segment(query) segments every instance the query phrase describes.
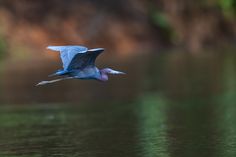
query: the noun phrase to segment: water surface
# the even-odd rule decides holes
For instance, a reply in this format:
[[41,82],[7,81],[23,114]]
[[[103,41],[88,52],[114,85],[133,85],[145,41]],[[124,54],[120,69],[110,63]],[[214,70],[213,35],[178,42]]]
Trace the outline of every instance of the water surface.
[[[36,89],[33,85],[43,75],[28,74],[29,69],[18,73],[18,79],[11,77],[11,72],[1,74],[4,76],[0,83],[1,87],[0,126],[0,157],[13,157],[17,156],[28,157],[52,157],[56,156],[75,157],[79,156],[88,157],[156,157],[236,157],[236,82],[236,56],[232,53],[221,54],[211,53],[197,56],[173,53],[174,54],[161,55],[135,60],[136,65],[127,67],[128,74],[126,78],[111,78],[107,85],[95,82],[83,82],[77,81],[65,82]],[[31,78],[26,75],[35,76]],[[9,105],[15,103],[19,105]]]

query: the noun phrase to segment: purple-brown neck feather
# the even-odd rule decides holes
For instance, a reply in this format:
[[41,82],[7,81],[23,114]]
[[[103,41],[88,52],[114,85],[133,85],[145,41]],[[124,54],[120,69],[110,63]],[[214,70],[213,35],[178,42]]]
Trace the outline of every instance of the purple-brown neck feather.
[[108,81],[108,75],[107,74],[109,73],[109,69],[107,68],[100,70],[100,72],[101,76],[100,76],[99,80],[104,81]]
[[115,75],[120,74],[126,74],[123,72],[114,70],[110,68],[107,68],[100,70],[100,75],[101,73],[99,80],[103,81],[107,81],[108,79],[108,74],[111,74]]

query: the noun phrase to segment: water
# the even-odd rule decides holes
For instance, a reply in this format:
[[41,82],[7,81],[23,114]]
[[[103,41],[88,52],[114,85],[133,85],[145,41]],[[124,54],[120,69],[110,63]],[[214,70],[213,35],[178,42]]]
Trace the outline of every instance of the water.
[[[234,54],[213,54],[209,53],[201,56],[194,56],[183,54],[172,54],[136,60],[136,62],[143,63],[131,68],[130,72],[126,79],[112,80],[106,84],[99,84],[95,82],[86,82],[77,86],[77,82],[67,82],[42,88],[31,87],[35,79],[22,79],[23,83],[16,83],[18,89],[13,88],[14,82],[8,84],[4,83],[1,98],[4,103],[0,106],[0,156],[7,157],[21,156],[26,157],[52,157],[56,156],[75,157],[79,156],[88,157],[104,157],[108,156],[121,157],[193,157],[232,157],[236,156],[236,82],[236,58]],[[54,100],[60,101],[62,103],[49,103],[37,102],[42,99],[47,102]],[[14,105],[6,104],[16,102],[22,104]],[[66,100],[73,100],[69,104]]]
[[[102,105],[96,106],[92,105],[72,106],[57,105],[17,106],[5,106],[1,107],[0,121],[0,156],[21,156],[25,157],[40,156],[66,156],[70,157],[77,156],[121,156],[148,156],[146,157],[158,156],[162,157],[173,156],[181,157],[186,156],[207,156],[235,156],[236,151],[235,147],[236,141],[235,110],[229,108],[221,109],[215,109],[214,105],[205,106],[199,102],[193,107],[181,107],[175,104],[168,103],[160,96],[149,96],[138,103],[130,104]],[[186,106],[191,102],[186,102]]]
[[25,156],[104,156],[128,156],[133,155],[139,152],[139,148],[136,137],[136,117],[134,112],[131,106],[110,106],[102,105],[100,106],[84,106],[80,107],[70,106],[41,106],[7,107],[1,108],[1,112],[0,147],[1,145],[0,152],[1,156],[16,156],[20,155]]

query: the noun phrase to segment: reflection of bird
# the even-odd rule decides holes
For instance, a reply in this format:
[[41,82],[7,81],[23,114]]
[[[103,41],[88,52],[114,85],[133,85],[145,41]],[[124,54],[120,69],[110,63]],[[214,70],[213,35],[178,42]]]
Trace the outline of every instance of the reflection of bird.
[[85,47],[81,46],[48,46],[47,48],[51,50],[58,51],[60,51],[60,55],[63,65],[63,69],[57,71],[53,74],[49,75],[50,76],[64,76],[64,77],[57,79],[49,81],[43,81],[38,83],[37,85],[43,85],[56,82],[58,81],[70,79],[93,79],[103,81],[107,81],[108,79],[108,74],[125,74],[125,73],[118,71],[113,70],[109,68],[107,68],[100,70],[95,66],[95,61],[98,55],[102,53],[104,50],[103,48],[89,49]]

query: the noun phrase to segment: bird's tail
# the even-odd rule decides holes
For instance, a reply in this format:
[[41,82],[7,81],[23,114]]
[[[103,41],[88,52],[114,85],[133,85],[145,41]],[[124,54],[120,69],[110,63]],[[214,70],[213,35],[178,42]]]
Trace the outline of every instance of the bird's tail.
[[50,77],[57,76],[59,74],[56,73],[54,73],[47,76]]
[[68,74],[69,72],[65,70],[59,70],[54,73],[47,76],[49,77],[56,76],[60,76]]

